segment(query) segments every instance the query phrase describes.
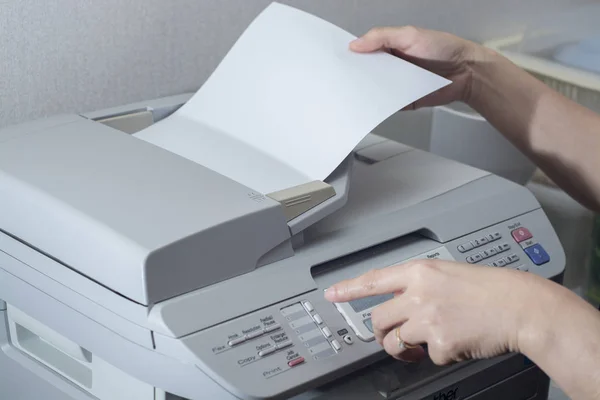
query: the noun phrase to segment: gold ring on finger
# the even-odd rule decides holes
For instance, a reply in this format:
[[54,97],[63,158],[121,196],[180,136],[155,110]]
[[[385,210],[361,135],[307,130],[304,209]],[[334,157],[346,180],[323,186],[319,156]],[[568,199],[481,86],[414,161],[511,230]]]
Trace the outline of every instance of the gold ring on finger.
[[396,340],[397,338],[398,347],[403,350],[406,349],[413,349],[419,347],[416,345],[414,345],[407,343],[401,339],[400,334],[400,327],[397,327],[395,330]]

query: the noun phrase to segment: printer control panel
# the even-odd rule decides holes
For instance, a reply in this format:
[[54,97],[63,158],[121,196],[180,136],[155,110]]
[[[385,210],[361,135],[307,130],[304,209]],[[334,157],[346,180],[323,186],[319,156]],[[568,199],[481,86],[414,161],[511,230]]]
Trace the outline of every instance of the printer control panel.
[[[325,383],[362,361],[376,362],[387,357],[379,344],[371,338],[370,309],[387,300],[385,297],[369,298],[359,304],[333,304],[324,299],[323,290],[333,282],[321,281],[323,286],[297,295],[180,339],[185,347],[192,352],[194,362],[222,386],[239,398],[287,398]],[[345,257],[343,262],[332,261],[343,275],[363,273],[368,269],[386,267],[390,261],[395,263],[417,258],[436,258],[496,267],[515,268],[549,278],[559,276],[564,269],[564,257],[558,240],[541,210],[535,211],[464,235],[443,244],[424,237],[422,242],[407,241],[397,246],[390,244],[382,254],[369,250]],[[328,270],[328,279],[335,280],[340,279],[333,268]]]
[[[316,310],[310,301],[300,301],[280,309],[279,314],[283,319],[277,323],[274,314],[264,316],[254,325],[229,335],[226,344],[214,346],[212,350],[215,354],[219,354],[243,348],[242,353],[245,357],[238,358],[236,362],[239,367],[244,367],[268,358],[277,364],[274,368],[263,371],[263,377],[267,378],[305,363],[310,359],[315,360],[323,359],[334,355],[342,349],[340,342],[333,335],[330,329]],[[261,365],[272,364],[268,362]]]
[[524,271],[529,271],[531,263],[535,266],[541,266],[550,262],[550,256],[528,227],[520,222],[516,221],[506,226],[504,234],[498,230],[473,237],[461,242],[456,246],[456,250],[462,255],[462,259],[468,263],[473,264],[478,263],[493,267],[509,267]]
[[314,380],[324,377],[359,360],[377,354],[378,359],[384,356],[376,342],[366,343],[359,339],[335,306],[325,299],[320,289],[287,300],[180,339],[184,347],[192,352],[196,363],[222,386],[240,398],[270,398],[276,395],[287,399],[290,390],[295,391],[304,386],[314,385]]

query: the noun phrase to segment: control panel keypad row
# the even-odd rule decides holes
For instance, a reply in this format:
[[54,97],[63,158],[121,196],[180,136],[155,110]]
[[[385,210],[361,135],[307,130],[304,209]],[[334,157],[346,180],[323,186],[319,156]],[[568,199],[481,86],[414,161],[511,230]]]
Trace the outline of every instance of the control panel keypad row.
[[473,264],[492,257],[496,255],[510,250],[511,246],[507,243],[501,243],[503,244],[496,245],[483,250],[477,253],[471,255],[466,258],[466,262]]
[[498,267],[504,267],[517,262],[521,259],[520,258],[519,256],[515,254],[511,254],[507,256],[499,259],[498,259],[493,262],[486,264],[487,266]]
[[458,252],[465,253],[483,246],[487,244],[498,240],[502,238],[502,236],[499,232],[495,232],[485,235],[481,236],[481,237],[468,242],[463,243],[458,246]]

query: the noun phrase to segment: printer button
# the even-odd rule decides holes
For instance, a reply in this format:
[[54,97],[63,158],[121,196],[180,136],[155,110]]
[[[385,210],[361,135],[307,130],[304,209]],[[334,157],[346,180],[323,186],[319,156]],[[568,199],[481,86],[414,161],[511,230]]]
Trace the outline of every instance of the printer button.
[[498,232],[494,232],[494,233],[487,235],[488,241],[488,242],[492,242],[501,238],[501,234]]
[[315,314],[313,317],[314,321],[319,325],[320,325],[324,322],[323,321],[319,314]]
[[301,364],[305,362],[305,359],[302,357],[298,357],[300,358],[297,358],[288,362],[288,366],[290,367],[294,367]]
[[280,324],[275,324],[265,327],[264,332],[266,333],[270,333],[277,330],[281,328]]
[[481,254],[474,254],[474,255],[467,257],[467,262],[472,264],[481,261],[483,258]]
[[259,357],[264,357],[275,352],[277,349],[278,348],[273,346],[262,350],[258,352]]
[[487,244],[489,241],[488,237],[486,236],[484,236],[478,239],[478,240],[481,246],[482,245]]
[[527,240],[533,237],[533,236],[530,231],[526,228],[519,228],[512,231],[511,234],[514,239],[517,243]]
[[310,301],[306,301],[302,303],[306,311],[310,313],[310,312],[314,311],[314,308]]
[[243,337],[240,337],[233,339],[228,342],[228,345],[231,347],[238,345],[246,341],[246,337],[245,336],[241,336]]
[[331,343],[331,344],[336,351],[340,351],[341,350],[341,346],[339,342],[337,340],[333,340]]
[[545,264],[551,260],[547,252],[543,248],[540,244],[536,244],[532,246],[524,249],[526,253],[534,264],[539,265]]
[[288,347],[292,345],[292,342],[288,340],[289,341],[282,342],[277,344],[276,346],[277,350],[280,350]]
[[261,329],[250,333],[245,336],[246,340],[250,340],[261,336],[265,333],[264,330]]
[[[374,333],[373,329],[372,322],[371,318],[368,318],[363,321],[364,324],[371,333]],[[339,332],[338,333],[339,335]]]
[[474,248],[480,247],[480,246],[484,244],[480,242],[479,239],[474,239],[476,240],[471,241],[471,245],[472,244]]
[[468,252],[469,251],[473,249],[473,245],[469,242],[468,242],[458,246],[458,251],[462,253]]
[[497,246],[496,247],[497,253],[501,253],[510,250],[511,247],[510,246],[508,243],[504,243]]
[[328,327],[324,327],[322,330],[323,334],[326,338],[330,338],[332,335],[331,331],[330,330]]

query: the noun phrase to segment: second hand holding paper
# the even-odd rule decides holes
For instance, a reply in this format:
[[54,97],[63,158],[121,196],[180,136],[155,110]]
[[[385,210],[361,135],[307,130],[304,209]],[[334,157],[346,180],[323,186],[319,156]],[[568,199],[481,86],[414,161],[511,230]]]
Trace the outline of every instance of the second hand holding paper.
[[449,84],[448,80],[386,53],[356,54],[347,48],[355,36],[321,19],[288,6],[272,3],[254,20],[199,91],[173,115],[135,135],[140,138],[201,164],[256,191],[267,194],[316,180],[325,180],[365,136],[389,116],[420,98]]

